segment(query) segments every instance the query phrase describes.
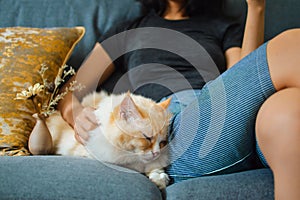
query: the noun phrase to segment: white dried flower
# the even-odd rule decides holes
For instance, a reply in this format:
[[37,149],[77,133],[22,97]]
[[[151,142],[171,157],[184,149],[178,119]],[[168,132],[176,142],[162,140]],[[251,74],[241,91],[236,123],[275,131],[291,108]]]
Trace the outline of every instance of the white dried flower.
[[[45,73],[49,68],[44,64],[42,64],[39,73],[42,79],[43,84],[37,83],[32,86],[28,87],[27,90],[23,90],[22,92],[16,94],[16,100],[22,100],[31,99],[37,112],[46,116],[52,114],[55,110],[55,108],[59,101],[64,98],[65,95],[70,91],[80,90],[85,87],[80,84],[77,84],[76,81],[72,82],[68,88],[62,93],[58,94],[59,90],[59,86],[63,83],[65,78],[70,75],[74,75],[75,71],[71,66],[69,70],[64,70],[69,66],[64,65],[59,68],[57,75],[53,83],[49,83],[45,77]],[[49,94],[49,91],[51,95],[49,99],[46,94]],[[38,94],[40,98],[35,98]],[[40,96],[39,94],[43,92]]]
[[76,73],[74,69],[72,68],[71,68],[67,71],[68,70],[64,70],[64,77],[68,76],[69,75],[74,75]]
[[73,91],[71,92],[78,90],[76,91],[80,91],[85,88],[82,84],[79,83],[78,85],[77,81],[72,81],[70,84],[69,89],[68,87],[69,91]]
[[46,70],[47,72],[48,68],[46,65],[47,64],[41,64],[41,67],[40,71],[38,71],[42,78],[44,75]]
[[30,91],[31,91],[33,96],[37,95],[43,91],[44,89],[44,85],[39,84],[41,83],[37,83],[33,86],[31,86],[27,89]]
[[33,86],[29,86],[27,90],[23,90],[21,93],[17,93],[15,100],[16,99],[27,99],[32,98],[40,93],[44,90],[44,85],[39,84],[41,83],[37,83]]
[[14,99],[19,100],[24,100],[28,99],[32,97],[32,94],[29,92],[25,90],[24,89],[21,93],[17,93],[16,98]]

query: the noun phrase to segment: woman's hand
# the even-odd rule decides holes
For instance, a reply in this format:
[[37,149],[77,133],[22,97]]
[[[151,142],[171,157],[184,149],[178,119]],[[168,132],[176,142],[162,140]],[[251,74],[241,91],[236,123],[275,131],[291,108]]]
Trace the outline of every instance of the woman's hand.
[[58,108],[61,112],[63,119],[74,129],[75,133],[75,137],[78,142],[82,144],[85,144],[89,137],[89,136],[88,132],[98,127],[100,125],[99,124],[94,113],[94,108],[90,107],[83,107],[76,97],[71,94],[73,93],[68,93],[65,97],[65,98],[60,101],[58,105]]
[[78,142],[84,145],[89,138],[89,131],[91,131],[98,127],[100,125],[98,122],[94,113],[94,108],[90,107],[82,107],[82,109],[78,110],[77,108],[74,114],[74,125],[75,137]]

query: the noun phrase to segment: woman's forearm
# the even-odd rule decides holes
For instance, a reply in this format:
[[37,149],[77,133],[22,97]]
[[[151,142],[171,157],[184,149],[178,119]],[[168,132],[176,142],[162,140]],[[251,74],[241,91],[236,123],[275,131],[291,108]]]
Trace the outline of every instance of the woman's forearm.
[[242,47],[241,52],[241,58],[245,57],[247,55],[253,51],[261,45],[264,41],[265,11],[265,0],[247,0],[248,8],[247,18],[246,22],[244,35]]
[[264,31],[265,9],[265,0],[246,0],[248,5],[248,10],[244,34],[242,46],[241,48],[237,47],[235,47],[228,49],[225,53],[226,60],[227,62],[227,70],[240,60],[259,47],[264,41]]
[[74,80],[84,86],[84,89],[80,91],[75,91],[74,94],[80,101],[86,95],[92,91],[95,91],[99,84],[103,83],[113,72],[115,69],[112,61],[108,54],[106,52],[104,48],[98,43],[97,42],[95,46],[87,58],[83,63],[79,69]]
[[[75,96],[70,92],[60,101],[58,105],[58,109],[61,113],[62,116],[64,120],[74,128],[75,122],[74,117],[73,115],[80,110],[84,109],[83,108],[81,104]],[[75,111],[76,110],[78,111]]]
[[73,127],[75,123],[73,118],[74,113],[79,113],[84,109],[80,102],[83,97],[91,92],[96,90],[97,86],[107,79],[114,71],[114,66],[110,58],[102,47],[98,42],[93,49],[90,54],[81,66],[76,75],[71,78],[62,88],[61,91],[63,92],[71,85],[69,84],[76,80],[76,84],[81,84],[84,88],[80,91],[68,92],[66,96],[60,101],[58,105],[58,109],[61,113],[63,118]]

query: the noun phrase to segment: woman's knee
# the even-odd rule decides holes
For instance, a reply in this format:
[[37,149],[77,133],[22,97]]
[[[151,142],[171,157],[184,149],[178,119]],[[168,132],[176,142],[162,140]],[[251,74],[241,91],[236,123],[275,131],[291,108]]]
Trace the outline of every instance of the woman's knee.
[[278,92],[271,96],[262,106],[258,114],[256,124],[256,134],[259,146],[267,159],[274,155],[274,150],[278,151],[282,147],[287,148],[291,145],[297,145],[296,142],[300,143],[300,89],[296,88],[289,88]]
[[279,90],[286,88],[293,87],[300,87],[300,81],[299,77],[300,73],[300,29],[292,29],[283,32],[277,36],[268,43],[267,53],[267,57],[269,65],[271,77],[272,80],[276,89]]

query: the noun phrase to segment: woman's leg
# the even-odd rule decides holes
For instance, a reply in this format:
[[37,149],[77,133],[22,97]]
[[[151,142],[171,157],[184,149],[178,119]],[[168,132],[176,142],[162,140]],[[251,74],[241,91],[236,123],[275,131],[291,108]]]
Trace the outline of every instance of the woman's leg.
[[265,44],[231,68],[216,79],[208,83],[203,87],[195,100],[179,113],[175,115],[171,128],[171,135],[169,144],[170,158],[171,162],[167,169],[167,171],[174,182],[179,182],[191,178],[215,174],[222,174],[248,170],[258,167],[257,157],[255,147],[256,143],[255,134],[255,124],[257,113],[263,103],[270,96],[276,91],[270,78],[269,67],[267,63],[266,48]]
[[268,60],[270,73],[274,86],[278,92],[269,98],[263,105],[257,118],[256,132],[259,145],[269,165],[274,172],[275,184],[275,193],[276,199],[300,199],[300,139],[300,29],[295,29],[284,32],[269,42],[267,49]]
[[256,130],[258,143],[266,159],[274,174],[275,190],[275,199],[283,199],[296,200],[300,199],[300,142],[300,89],[296,88],[288,88],[280,91],[271,96],[262,106],[257,117]]
[[[174,116],[174,120],[171,129],[171,140],[168,146],[170,151],[170,164],[167,170],[171,178],[176,182],[199,176],[215,174],[221,174],[257,168],[255,146],[256,142],[255,135],[255,122],[258,111],[267,98],[268,98],[278,90],[288,87],[300,87],[300,82],[297,75],[300,74],[300,67],[296,66],[297,62],[290,62],[291,59],[299,59],[300,64],[300,55],[297,55],[298,48],[300,49],[300,31],[295,30],[283,33],[269,43],[263,45],[255,51],[228,70],[216,79],[206,84],[202,89],[196,101],[190,104],[180,113]],[[286,63],[285,57],[290,57]],[[299,41],[295,41],[295,36]]]
[[275,88],[278,91],[285,88],[296,87],[300,88],[300,29],[295,29],[286,31],[279,35],[273,39],[268,43],[267,52],[267,57],[269,66],[270,74],[272,80]]

